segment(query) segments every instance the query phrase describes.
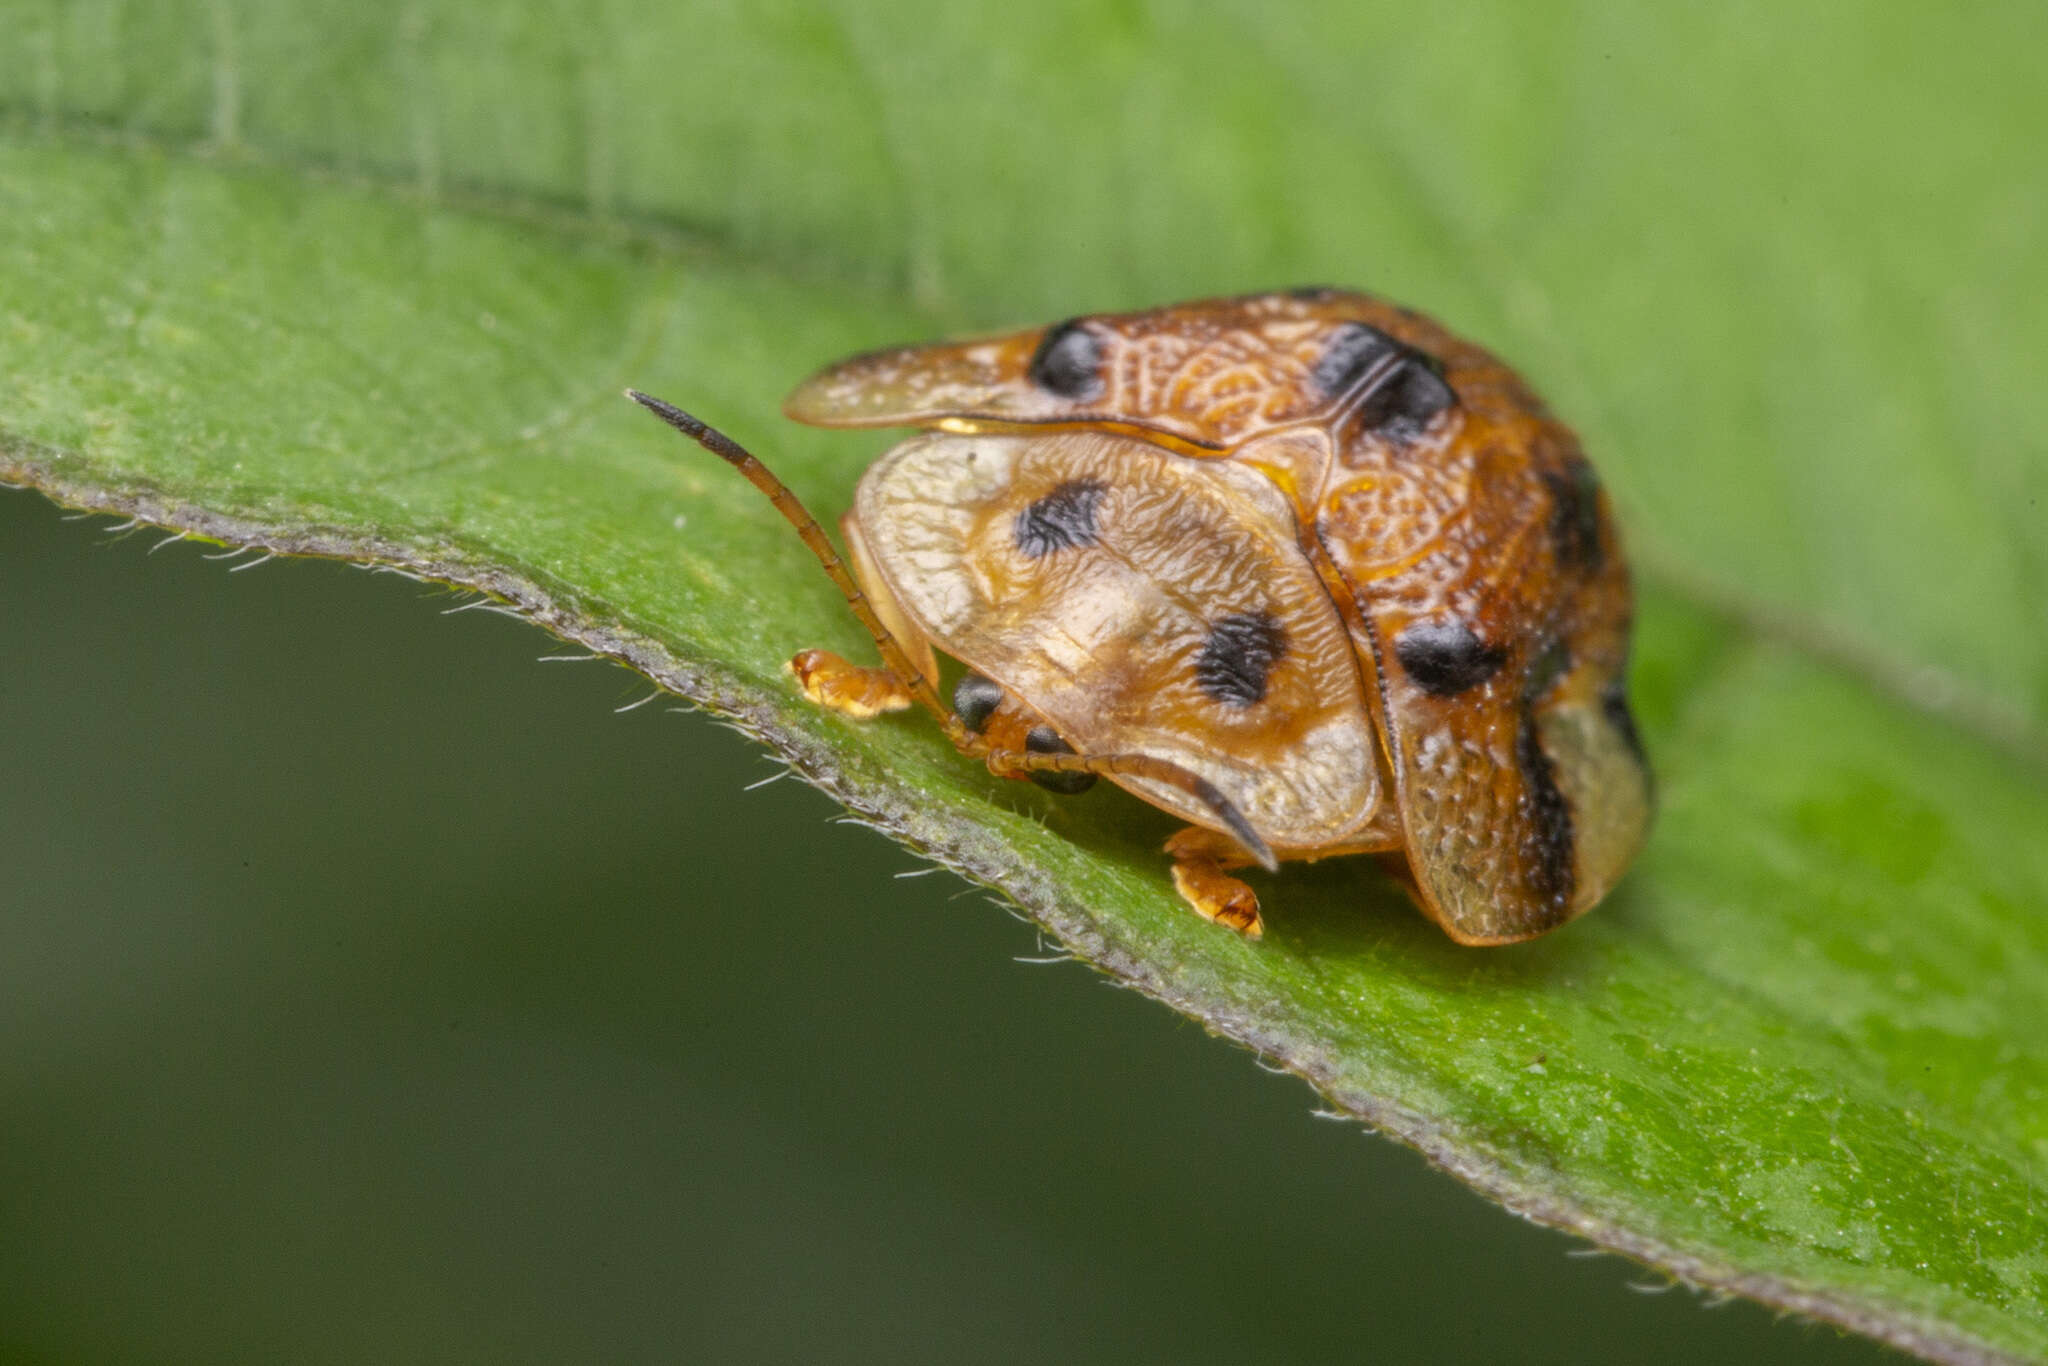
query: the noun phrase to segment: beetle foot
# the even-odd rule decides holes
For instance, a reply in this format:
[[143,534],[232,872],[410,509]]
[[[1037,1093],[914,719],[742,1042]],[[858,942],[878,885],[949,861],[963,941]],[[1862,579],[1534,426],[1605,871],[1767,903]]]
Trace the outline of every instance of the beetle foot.
[[1174,863],[1171,872],[1176,891],[1199,915],[1251,938],[1262,937],[1263,927],[1257,896],[1248,885],[1204,862]]
[[1175,858],[1171,871],[1175,890],[1188,905],[1204,917],[1255,939],[1264,933],[1258,899],[1251,886],[1223,871],[1226,866],[1242,866],[1247,860],[1231,839],[1200,827],[1188,827],[1167,841],[1164,850]]
[[914,699],[909,689],[887,669],[858,666],[827,650],[807,649],[795,655],[788,664],[806,698],[827,709],[860,720],[910,708]]

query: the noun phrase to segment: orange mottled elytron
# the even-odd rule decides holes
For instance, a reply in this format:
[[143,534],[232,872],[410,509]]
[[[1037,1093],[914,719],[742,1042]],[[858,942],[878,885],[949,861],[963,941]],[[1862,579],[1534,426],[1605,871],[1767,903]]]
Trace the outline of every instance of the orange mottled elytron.
[[[813,425],[923,427],[871,466],[844,521],[851,573],[786,489],[731,441],[660,401],[634,396],[746,472],[803,532],[882,647],[882,670],[806,650],[792,664],[809,697],[858,717],[922,702],[960,748],[1000,772],[1071,792],[1102,775],[1192,824],[1168,843],[1176,888],[1198,912],[1251,934],[1262,928],[1256,896],[1229,871],[1250,864],[1373,852],[1454,939],[1475,945],[1513,942],[1549,931],[1602,898],[1643,841],[1653,793],[1623,685],[1631,608],[1627,573],[1603,491],[1575,438],[1501,361],[1420,315],[1359,294],[1312,288],[1083,318],[998,338],[872,352],[826,369],[791,394],[787,414]],[[937,697],[938,651],[968,667],[949,707]]]

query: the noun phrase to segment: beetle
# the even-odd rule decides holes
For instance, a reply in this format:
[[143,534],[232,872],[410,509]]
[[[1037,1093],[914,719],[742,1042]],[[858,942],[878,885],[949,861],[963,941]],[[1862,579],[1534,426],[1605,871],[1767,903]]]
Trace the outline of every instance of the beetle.
[[[877,643],[881,668],[806,649],[790,662],[805,696],[856,719],[922,704],[959,749],[1000,773],[1072,792],[1102,776],[1189,823],[1165,844],[1178,894],[1201,915],[1254,937],[1263,931],[1258,896],[1234,871],[1345,854],[1372,854],[1455,941],[1481,946],[1521,941],[1558,927],[1605,896],[1643,843],[1654,787],[1625,691],[1632,595],[1607,496],[1575,437],[1503,362],[1419,313],[1358,293],[1315,287],[1085,317],[997,337],[873,351],[825,368],[789,395],[785,415],[817,426],[921,428],[867,469],[842,524],[845,559],[788,489],[739,444],[680,409],[633,390],[629,396],[742,471],[797,528]],[[939,694],[941,651],[967,668],[948,704]]]

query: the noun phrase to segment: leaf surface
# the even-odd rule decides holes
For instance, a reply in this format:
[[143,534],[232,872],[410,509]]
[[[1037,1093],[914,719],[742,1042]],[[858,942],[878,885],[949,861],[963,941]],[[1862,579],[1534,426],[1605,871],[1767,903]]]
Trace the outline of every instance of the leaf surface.
[[[2043,354],[2042,188],[2004,157],[2042,114],[2024,56],[2043,35],[2035,13],[1601,17],[1482,6],[1431,17],[1329,10],[1282,32],[1250,7],[1182,27],[1138,7],[1057,6],[1025,27],[967,7],[613,7],[359,4],[342,13],[234,4],[36,5],[0,7],[0,473],[71,501],[234,543],[371,560],[478,587],[746,723],[863,814],[934,857],[1002,888],[1081,955],[1276,1060],[1505,1203],[1676,1271],[1953,1360],[2048,1355],[2048,1227],[2033,1194],[2048,1170],[2048,657],[2043,394],[2022,359]],[[797,703],[780,664],[805,644],[860,654],[860,632],[773,511],[739,480],[616,397],[630,383],[674,398],[753,445],[822,513],[836,513],[883,437],[798,430],[774,416],[782,391],[818,363],[876,343],[1317,278],[1361,285],[1424,306],[1521,362],[1587,434],[1645,573],[1635,689],[1663,795],[1653,846],[1611,902],[1561,935],[1505,951],[1458,950],[1358,862],[1294,869],[1266,883],[1270,937],[1247,945],[1188,916],[1163,878],[1163,817],[1111,792],[1062,803],[973,771],[914,719],[853,728]]]

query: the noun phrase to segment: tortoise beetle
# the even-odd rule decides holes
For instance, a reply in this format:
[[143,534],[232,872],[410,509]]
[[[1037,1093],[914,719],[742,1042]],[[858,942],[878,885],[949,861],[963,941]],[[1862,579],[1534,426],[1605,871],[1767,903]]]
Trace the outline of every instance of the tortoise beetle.
[[[1604,897],[1642,845],[1653,805],[1652,781],[1624,691],[1632,595],[1606,497],[1575,437],[1501,361],[1419,314],[1355,292],[1309,288],[1080,318],[1007,336],[869,352],[824,369],[785,401],[788,417],[822,427],[921,427],[869,467],[842,522],[846,561],[786,487],[735,442],[677,408],[632,390],[628,395],[744,472],[797,528],[878,644],[880,669],[806,649],[790,665],[810,700],[858,719],[922,704],[960,750],[999,772],[1071,792],[1102,776],[1190,823],[1166,843],[1176,890],[1200,914],[1252,936],[1262,932],[1259,902],[1236,868],[1371,853],[1455,941],[1511,943],[1552,930]],[[938,651],[967,666],[950,706],[939,697]]]

